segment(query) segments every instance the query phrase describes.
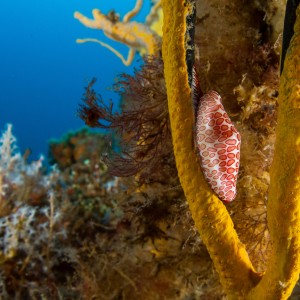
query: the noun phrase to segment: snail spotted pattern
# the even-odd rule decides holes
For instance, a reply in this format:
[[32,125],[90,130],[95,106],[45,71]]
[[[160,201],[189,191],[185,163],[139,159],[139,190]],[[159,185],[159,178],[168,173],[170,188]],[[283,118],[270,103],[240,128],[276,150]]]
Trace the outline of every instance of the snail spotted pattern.
[[201,166],[206,179],[212,189],[222,201],[229,202],[235,199],[236,192],[236,184],[239,167],[240,151],[241,137],[228,116],[222,104],[220,95],[216,91],[211,91],[200,98],[196,113],[196,141],[201,160]]

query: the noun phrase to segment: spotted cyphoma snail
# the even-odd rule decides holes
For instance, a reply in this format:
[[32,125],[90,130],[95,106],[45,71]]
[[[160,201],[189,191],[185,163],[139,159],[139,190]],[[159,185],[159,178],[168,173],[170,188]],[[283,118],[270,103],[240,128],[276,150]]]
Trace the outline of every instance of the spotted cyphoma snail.
[[239,168],[240,152],[241,137],[231,121],[224,108],[219,94],[214,91],[210,91],[201,97],[196,108],[196,142],[199,152],[201,160],[201,166],[205,177],[211,188],[218,196],[223,201],[228,202],[233,201],[236,195],[236,188],[237,176]]

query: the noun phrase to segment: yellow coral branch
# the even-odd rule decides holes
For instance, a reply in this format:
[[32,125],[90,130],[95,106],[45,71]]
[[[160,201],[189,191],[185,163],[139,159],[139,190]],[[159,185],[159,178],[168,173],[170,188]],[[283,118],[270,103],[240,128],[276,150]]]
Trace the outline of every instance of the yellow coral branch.
[[294,34],[285,58],[284,69],[280,79],[278,122],[276,132],[276,140],[274,158],[270,174],[271,180],[269,191],[268,210],[268,221],[271,237],[273,241],[273,250],[266,273],[259,285],[250,294],[249,299],[287,299],[298,279],[300,270],[300,48],[300,6],[298,6],[296,23],[294,29]]
[[183,0],[162,0],[164,18],[163,33],[163,50],[164,69],[167,91],[169,111],[175,158],[179,177],[196,226],[208,250],[220,277],[221,283],[231,298],[239,298],[246,295],[260,279],[260,275],[255,272],[250,261],[244,245],[239,240],[228,212],[223,204],[210,189],[203,176],[193,145],[193,114],[190,89],[188,83],[188,77],[185,59],[185,40],[186,24],[185,19],[188,11],[192,9],[191,5]]
[[142,4],[142,0],[138,0],[134,9],[125,15],[124,19],[122,22],[117,19],[113,19],[108,16],[103,14],[100,10],[96,9],[92,10],[93,19],[90,19],[78,12],[74,12],[74,17],[87,27],[94,29],[103,30],[104,34],[110,38],[126,45],[131,49],[128,55],[127,61],[116,49],[96,39],[79,39],[80,42],[89,41],[96,42],[107,48],[119,57],[124,62],[131,63],[133,54],[137,51],[151,55],[156,54],[160,47],[160,37],[146,25],[144,24],[128,20],[135,16],[140,9]]
[[121,59],[121,60],[125,66],[129,66],[132,62],[134,58],[136,52],[132,47],[129,51],[127,59],[125,59],[123,55],[118,51],[111,46],[97,39],[89,38],[85,38],[87,39],[77,39],[76,42],[79,43],[92,42],[97,43],[106,48],[116,55],[117,57]]
[[123,22],[127,22],[131,20],[133,17],[137,15],[141,8],[143,3],[143,0],[137,0],[135,7],[124,16],[123,21]]
[[151,29],[152,30],[161,37],[162,36],[162,32],[163,16],[161,5],[161,0],[157,0],[157,2],[152,6],[151,10],[146,19],[146,25],[148,25]]

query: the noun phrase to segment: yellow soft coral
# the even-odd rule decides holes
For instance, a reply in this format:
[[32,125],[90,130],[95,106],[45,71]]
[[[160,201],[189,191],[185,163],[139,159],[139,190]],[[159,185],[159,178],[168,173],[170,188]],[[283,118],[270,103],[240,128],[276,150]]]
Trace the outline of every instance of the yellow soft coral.
[[296,82],[300,75],[299,49],[300,37],[300,16],[295,27],[296,33],[290,47],[280,85],[279,114],[276,149],[271,175],[268,211],[269,226],[274,247],[268,270],[264,276],[255,272],[244,246],[239,240],[235,230],[230,216],[222,202],[215,196],[208,186],[203,177],[193,145],[193,113],[191,101],[191,93],[188,83],[188,77],[185,60],[185,46],[186,17],[192,8],[192,4],[183,0],[162,0],[164,18],[163,35],[163,59],[173,143],[178,174],[197,228],[207,248],[219,274],[221,282],[230,299],[286,299],[290,293],[298,278],[300,247],[299,239],[300,223],[300,190],[300,152],[299,87]]
[[[150,25],[131,21],[132,18],[140,11],[143,1],[141,0],[137,0],[135,7],[124,16],[122,21],[119,20],[119,16],[113,12],[108,15],[103,14],[100,10],[96,9],[92,10],[93,19],[90,19],[78,12],[74,12],[74,17],[87,27],[94,29],[103,30],[104,34],[111,39],[122,43],[128,46],[130,50],[127,58],[124,58],[122,54],[111,46],[97,39],[92,38],[76,39],[77,43],[93,42],[97,43],[113,52],[118,57],[119,57],[126,66],[130,65],[134,58],[136,51],[138,51],[142,54],[154,55],[159,49],[160,45],[160,38],[150,27]],[[150,14],[154,14],[156,10],[152,10]],[[153,8],[160,9],[157,5]]]

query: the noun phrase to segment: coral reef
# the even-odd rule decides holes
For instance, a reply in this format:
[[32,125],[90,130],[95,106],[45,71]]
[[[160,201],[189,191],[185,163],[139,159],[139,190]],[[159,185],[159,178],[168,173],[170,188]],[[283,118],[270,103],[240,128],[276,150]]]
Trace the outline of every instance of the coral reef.
[[105,138],[104,134],[93,132],[85,128],[81,130],[74,132],[70,132],[61,139],[57,140],[49,140],[49,162],[51,165],[56,164],[58,168],[62,170],[75,164],[83,164],[93,156],[97,159],[101,151],[106,148],[109,152]]
[[[192,106],[185,59],[185,13],[192,10],[191,2],[182,8],[183,1],[164,1],[167,30],[162,60],[159,50],[154,57],[148,57],[132,77],[123,73],[118,79],[114,89],[121,95],[121,110],[116,110],[93,90],[94,79],[86,88],[79,114],[89,126],[105,129],[106,133],[96,133],[85,129],[70,133],[59,140],[52,140],[49,145],[49,160],[53,167],[47,171],[42,166],[43,159],[31,162],[19,154],[10,124],[0,140],[0,294],[2,299],[186,299],[226,299],[225,292],[232,298],[285,299],[290,292],[297,275],[297,252],[285,259],[287,272],[279,272],[273,260],[286,255],[286,249],[293,251],[296,247],[287,248],[286,241],[297,242],[297,238],[287,239],[290,234],[296,236],[298,217],[289,207],[297,210],[295,184],[290,182],[292,193],[285,193],[284,185],[276,184],[277,178],[286,183],[282,154],[291,159],[290,163],[297,167],[298,149],[294,142],[298,130],[297,111],[298,104],[297,84],[288,89],[289,80],[283,78],[296,78],[295,45],[287,59],[279,92],[279,42],[281,16],[284,10],[285,1],[257,1],[243,5],[238,1],[196,1],[197,11],[195,39],[196,47],[196,65],[202,90],[216,89],[224,99],[224,106],[242,136],[241,161],[236,200],[225,206],[211,191],[202,178],[194,142]],[[295,227],[277,227],[283,218],[285,223],[293,220]],[[299,290],[295,288],[291,299],[299,299]],[[278,139],[275,148],[275,128],[278,121]],[[279,276],[294,276],[292,281]],[[278,142],[286,140],[289,148]],[[269,232],[266,214],[269,209]],[[275,165],[269,169],[274,155]],[[266,284],[270,294],[265,296]],[[278,203],[276,195],[282,195]],[[191,196],[196,189],[196,197]],[[268,198],[269,185],[271,193]]]
[[20,154],[16,145],[16,140],[12,133],[12,126],[9,124],[0,141],[0,150],[1,206],[0,227],[1,299],[59,299],[63,298],[80,299],[80,291],[75,287],[79,282],[75,278],[80,266],[80,252],[81,246],[93,241],[98,232],[112,225],[122,216],[122,212],[116,206],[114,195],[114,190],[118,183],[113,177],[107,174],[106,168],[97,155],[100,147],[104,148],[103,135],[93,134],[85,130],[67,135],[60,143],[56,141],[51,143],[50,151],[52,162],[56,162],[56,167],[46,173],[42,165],[42,159],[29,163]]
[[0,140],[0,149],[1,157],[0,161],[1,195],[0,204],[1,208],[0,229],[1,295],[1,299],[33,299],[41,295],[48,295],[48,299],[57,297],[57,291],[54,284],[57,274],[56,270],[68,257],[67,249],[63,245],[67,234],[60,208],[56,206],[55,193],[52,184],[56,179],[56,172],[52,172],[49,176],[42,174],[42,159],[29,163],[19,154],[16,144],[16,140],[12,133],[12,125],[8,125]]

